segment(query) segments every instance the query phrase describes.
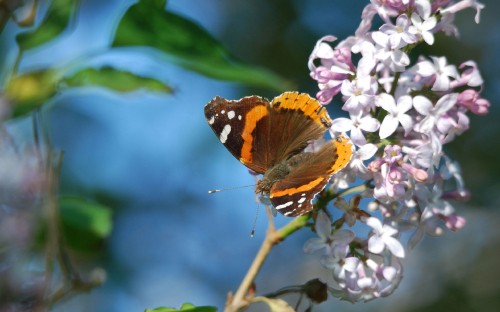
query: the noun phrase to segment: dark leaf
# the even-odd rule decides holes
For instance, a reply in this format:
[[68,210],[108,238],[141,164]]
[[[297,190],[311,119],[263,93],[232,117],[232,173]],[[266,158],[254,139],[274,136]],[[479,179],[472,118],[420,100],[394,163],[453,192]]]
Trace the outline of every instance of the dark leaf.
[[60,208],[60,218],[62,226],[63,234],[66,243],[71,247],[82,250],[91,250],[100,244],[110,233],[112,229],[112,213],[111,209],[100,204],[88,201],[83,198],[66,196],[61,198],[59,202]]
[[38,46],[50,41],[62,33],[67,27],[78,2],[77,0],[53,0],[50,5],[46,14],[42,22],[38,28],[33,31],[19,34],[16,38],[18,44],[21,52]]
[[157,49],[168,55],[173,62],[188,69],[213,78],[238,82],[245,84],[269,88],[281,91],[290,88],[290,84],[282,78],[268,70],[263,68],[247,65],[234,59],[215,38],[210,35],[206,30],[191,20],[164,10],[164,1],[152,0],[142,0],[131,6],[119,23],[113,43],[114,47],[145,46]]

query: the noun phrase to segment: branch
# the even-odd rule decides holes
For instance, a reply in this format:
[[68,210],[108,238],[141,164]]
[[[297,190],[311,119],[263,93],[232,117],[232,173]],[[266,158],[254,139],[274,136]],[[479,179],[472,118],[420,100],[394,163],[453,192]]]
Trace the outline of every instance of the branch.
[[249,304],[249,300],[248,295],[252,285],[259,271],[273,246],[276,245],[282,241],[288,236],[306,225],[310,216],[309,214],[297,217],[277,231],[275,228],[272,214],[268,206],[266,210],[269,220],[269,224],[266,235],[258,252],[244,278],[234,296],[234,298],[230,292],[226,305],[225,312],[235,312],[245,307]]

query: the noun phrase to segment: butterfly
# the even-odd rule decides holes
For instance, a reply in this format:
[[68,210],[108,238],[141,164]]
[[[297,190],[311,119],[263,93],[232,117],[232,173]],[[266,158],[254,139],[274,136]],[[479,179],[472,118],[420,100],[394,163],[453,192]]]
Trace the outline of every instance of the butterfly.
[[316,195],[323,190],[333,174],[344,168],[352,158],[352,142],[342,134],[327,142],[314,152],[307,152],[303,150],[313,141],[321,138],[330,127],[332,121],[327,112],[317,100],[304,93],[286,92],[270,101],[260,96],[250,96],[237,100],[227,100],[217,96],[205,106],[204,111],[207,122],[221,142],[238,160],[251,170],[264,176],[256,184],[256,193],[270,200],[276,210],[286,216],[297,216],[310,212],[313,208],[313,201]]

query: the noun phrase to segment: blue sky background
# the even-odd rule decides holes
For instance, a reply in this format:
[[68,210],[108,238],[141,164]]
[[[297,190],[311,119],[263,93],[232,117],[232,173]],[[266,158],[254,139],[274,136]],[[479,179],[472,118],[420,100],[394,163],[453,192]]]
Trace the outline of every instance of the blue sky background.
[[[210,195],[206,194],[209,189],[253,184],[254,180],[243,166],[231,156],[213,134],[204,119],[203,106],[216,95],[232,99],[255,93],[272,98],[276,93],[211,79],[170,64],[167,59],[146,49],[121,49],[111,52],[107,50],[117,20],[134,1],[110,1],[84,0],[73,32],[67,32],[56,41],[26,54],[20,69],[71,63],[75,58],[92,65],[109,64],[162,80],[174,87],[176,93],[167,96],[140,91],[128,94],[119,94],[98,88],[73,89],[56,96],[46,108],[54,145],[65,151],[62,192],[114,199],[114,230],[99,256],[83,255],[83,271],[99,265],[107,271],[108,280],[102,287],[59,304],[54,311],[138,311],[159,306],[179,306],[182,302],[223,307],[228,291],[236,289],[264,237],[267,222],[263,208],[258,214],[255,238],[249,238],[257,207],[251,187]],[[463,37],[458,49],[438,45],[434,53],[446,54],[456,65],[471,58],[477,61],[486,81],[484,95],[492,104],[490,116],[471,119],[472,129],[450,146],[449,153],[461,161],[466,182],[474,191],[472,203],[459,205],[459,211],[467,217],[468,223],[463,231],[434,239],[428,238],[404,259],[405,276],[399,288],[391,297],[364,304],[353,305],[332,299],[318,307],[318,311],[432,311],[432,305],[451,296],[466,297],[473,305],[483,303],[487,294],[500,294],[498,280],[500,269],[487,261],[498,256],[500,237],[497,227],[500,184],[498,178],[498,108],[496,104],[500,91],[499,73],[500,25],[496,1],[483,1],[486,5],[480,26],[474,23],[472,10],[458,14],[456,23]],[[193,19],[205,27],[235,55],[249,63],[268,67],[295,82],[298,90],[314,95],[318,89],[308,75],[307,58],[316,40],[329,33],[343,38],[353,33],[359,23],[361,11],[367,1],[275,1],[215,1],[171,0],[168,9]],[[319,256],[303,254],[302,245],[313,233],[303,229],[272,251],[257,279],[257,291],[262,294],[290,284],[300,284],[317,277],[328,280],[331,274],[319,266]],[[279,215],[275,220],[278,226],[288,220]],[[3,36],[3,45],[13,39],[8,34]],[[340,112],[330,107],[333,116],[339,116]],[[11,25],[6,32],[15,33],[16,28]],[[12,56],[6,49],[6,59]],[[484,268],[492,268],[487,275]]]

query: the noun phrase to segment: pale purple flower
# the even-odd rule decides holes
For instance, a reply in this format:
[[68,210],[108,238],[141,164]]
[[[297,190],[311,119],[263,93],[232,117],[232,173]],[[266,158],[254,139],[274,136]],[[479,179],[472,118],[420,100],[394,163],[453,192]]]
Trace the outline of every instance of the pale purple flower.
[[477,23],[479,23],[480,19],[480,11],[484,8],[484,4],[481,3],[475,0],[462,0],[442,10],[441,9],[441,13],[446,14],[453,14],[459,11],[470,7],[476,10],[475,21]]
[[377,12],[386,23],[389,19],[389,17],[397,16],[398,15],[406,10],[409,2],[408,0],[371,0],[371,4],[376,8]]
[[455,14],[448,13],[444,13],[444,15],[441,11],[441,17],[439,22],[436,26],[434,30],[435,33],[440,32],[442,32],[448,36],[453,36],[457,38],[459,37],[459,33],[458,29],[454,23],[455,15]]
[[[366,239],[355,238],[354,233],[332,228],[331,221],[323,224],[319,217],[316,227],[319,237],[308,242],[304,248],[308,251],[327,249],[320,262],[332,271],[336,287],[329,288],[334,296],[353,302],[370,300],[391,294],[402,279],[402,267],[398,258],[405,258],[405,249],[399,239],[399,232],[415,230],[407,246],[413,247],[425,234],[440,235],[445,227],[453,231],[463,228],[467,220],[457,214],[448,199],[464,200],[468,196],[458,164],[450,160],[443,151],[444,145],[469,128],[469,112],[480,115],[488,112],[490,103],[481,97],[483,80],[476,64],[472,60],[461,64],[459,70],[444,57],[430,57],[418,56],[418,61],[411,68],[408,54],[416,46],[424,44],[433,45],[436,32],[459,35],[453,23],[455,12],[471,6],[479,13],[483,5],[473,0],[454,2],[450,0],[371,0],[363,11],[362,20],[354,36],[347,37],[333,48],[325,42],[335,37],[327,37],[318,43],[310,59],[311,76],[318,81],[320,102],[325,103],[341,91],[344,104],[342,109],[349,112],[349,118],[334,119],[329,132],[349,132],[356,149],[348,166],[332,179],[331,190],[337,194],[339,189],[346,189],[348,194],[354,193],[349,201],[339,196],[333,204],[342,211],[342,216],[334,223],[336,227],[353,226],[359,219],[373,229]],[[361,198],[373,198],[366,208],[374,212],[369,214],[358,206]],[[371,31],[377,13],[384,25],[377,31]],[[377,153],[382,147],[385,151],[382,156]],[[376,136],[367,133],[379,131]]]
[[390,44],[392,49],[398,49],[407,45],[417,42],[417,39],[415,35],[409,32],[410,23],[407,16],[404,14],[399,16],[396,20],[396,25],[389,24],[385,24],[380,27],[380,31],[390,36],[389,37]]
[[316,232],[319,237],[310,239],[305,243],[304,248],[304,253],[312,253],[321,249],[325,249],[325,254],[331,255],[332,250],[335,246],[339,245],[346,246],[353,240],[355,236],[353,232],[348,230],[336,230],[333,234],[332,231],[331,220],[325,212],[319,210],[315,223],[315,228]]
[[374,156],[378,149],[376,145],[369,143],[362,146],[355,151],[348,166],[349,170],[346,172],[353,172],[353,179],[356,175],[365,180],[370,179],[372,175],[370,171],[365,167],[364,161],[371,159]]
[[408,248],[412,249],[422,240],[425,234],[428,234],[434,236],[440,236],[443,232],[442,228],[439,226],[440,222],[439,218],[433,213],[431,209],[426,208],[422,213],[418,221],[418,225],[416,230],[410,237],[408,244]]
[[379,173],[374,175],[375,184],[374,193],[374,197],[381,201],[387,201],[398,198],[403,198],[406,194],[405,183],[407,180],[407,176],[405,171],[399,166],[397,164],[391,165],[384,163],[381,167]]
[[472,87],[478,87],[483,85],[483,80],[477,65],[474,61],[468,61],[463,63],[458,67],[461,69],[465,69],[458,80],[452,81],[450,87],[454,88],[466,85]]
[[351,227],[355,224],[357,219],[364,220],[369,215],[364,212],[358,208],[362,196],[357,195],[350,198],[349,204],[343,197],[339,197],[335,200],[334,205],[338,208],[344,212],[343,216],[345,223]]
[[434,16],[429,17],[423,21],[420,16],[416,13],[412,13],[411,17],[412,25],[409,29],[409,33],[419,37],[423,39],[427,44],[432,45],[434,42],[434,36],[432,32],[438,22]]
[[429,175],[432,175],[433,168],[438,166],[442,156],[442,145],[436,133],[431,132],[429,135],[424,135],[420,138],[401,142],[403,143],[402,151],[408,156],[411,163],[421,168],[427,168]]
[[487,114],[490,106],[490,102],[488,100],[481,98],[479,92],[472,89],[467,89],[458,94],[457,104],[461,105],[461,106],[466,108],[475,114],[479,115],[483,115]]
[[441,140],[443,144],[448,143],[453,140],[456,136],[461,134],[469,128],[469,118],[465,113],[465,109],[455,106],[444,114],[439,118],[436,124],[436,128],[442,136]]
[[435,127],[440,117],[445,113],[451,109],[457,102],[458,94],[453,93],[451,94],[447,94],[440,98],[434,106],[428,98],[420,95],[414,97],[413,102],[413,106],[421,115],[425,116],[419,123],[415,125],[415,131],[427,134]]
[[444,199],[448,198],[452,198],[456,200],[463,200],[469,198],[469,191],[465,187],[464,181],[462,177],[460,165],[456,161],[452,161],[448,156],[444,156],[444,165],[440,167],[439,173],[443,180],[454,179],[455,189],[444,192],[440,197]]
[[373,103],[374,99],[377,89],[377,82],[370,76],[361,76],[351,81],[349,80],[344,80],[341,87],[341,91],[343,95],[345,100],[345,104],[343,105],[342,109],[351,113],[352,114],[357,114],[361,112],[370,109]]
[[[320,89],[316,96],[321,103],[325,104],[329,103],[332,99],[340,90],[343,81],[353,74],[354,68],[352,63],[349,49],[343,48],[338,48],[334,50],[327,42],[332,42],[336,40],[336,37],[332,36],[325,36],[318,41],[309,58],[308,65],[311,72],[311,77],[318,81],[318,85]],[[315,60],[319,60],[321,64],[318,66],[315,65]]]
[[368,114],[368,115],[363,116],[361,112],[357,115],[351,115],[351,119],[345,118],[337,118],[333,120],[331,128],[333,131],[340,132],[344,133],[350,131],[350,137],[352,142],[358,146],[362,146],[366,144],[366,139],[363,134],[363,131],[369,132],[373,132],[377,131],[380,125],[379,121],[374,118]]
[[341,281],[345,279],[347,274],[355,273],[360,261],[357,257],[348,256],[349,248],[347,245],[337,245],[332,251],[331,255],[322,258],[320,262],[324,267],[332,270],[334,279],[338,281]]
[[403,71],[410,63],[408,55],[402,51],[398,49],[393,49],[388,35],[380,31],[372,32],[372,38],[377,45],[377,49],[376,58],[382,62],[385,66],[397,72]]
[[329,253],[331,248],[331,243],[333,240],[331,221],[327,214],[323,211],[319,211],[318,215],[315,221],[315,227],[316,233],[319,237],[312,238],[307,241],[304,246],[304,253],[312,253],[322,249],[326,249],[326,253]]
[[405,252],[403,247],[400,241],[393,237],[394,235],[398,234],[398,230],[387,224],[382,225],[381,221],[378,219],[373,217],[367,218],[367,225],[372,228],[373,235],[369,238],[368,243],[368,250],[373,253],[377,254],[381,254],[386,248],[395,256],[400,258],[404,258]]
[[425,77],[434,76],[435,80],[431,91],[446,91],[450,90],[450,78],[459,79],[460,77],[456,68],[454,65],[448,65],[445,57],[432,57],[433,63],[427,61],[419,62],[417,65],[417,73]]
[[393,97],[386,93],[382,93],[377,97],[376,104],[381,107],[388,112],[381,124],[379,132],[380,139],[384,139],[388,137],[395,132],[400,123],[405,131],[404,135],[407,136],[412,129],[413,125],[413,121],[410,115],[406,114],[412,107],[412,98],[408,95],[402,96],[398,99],[396,103]]

